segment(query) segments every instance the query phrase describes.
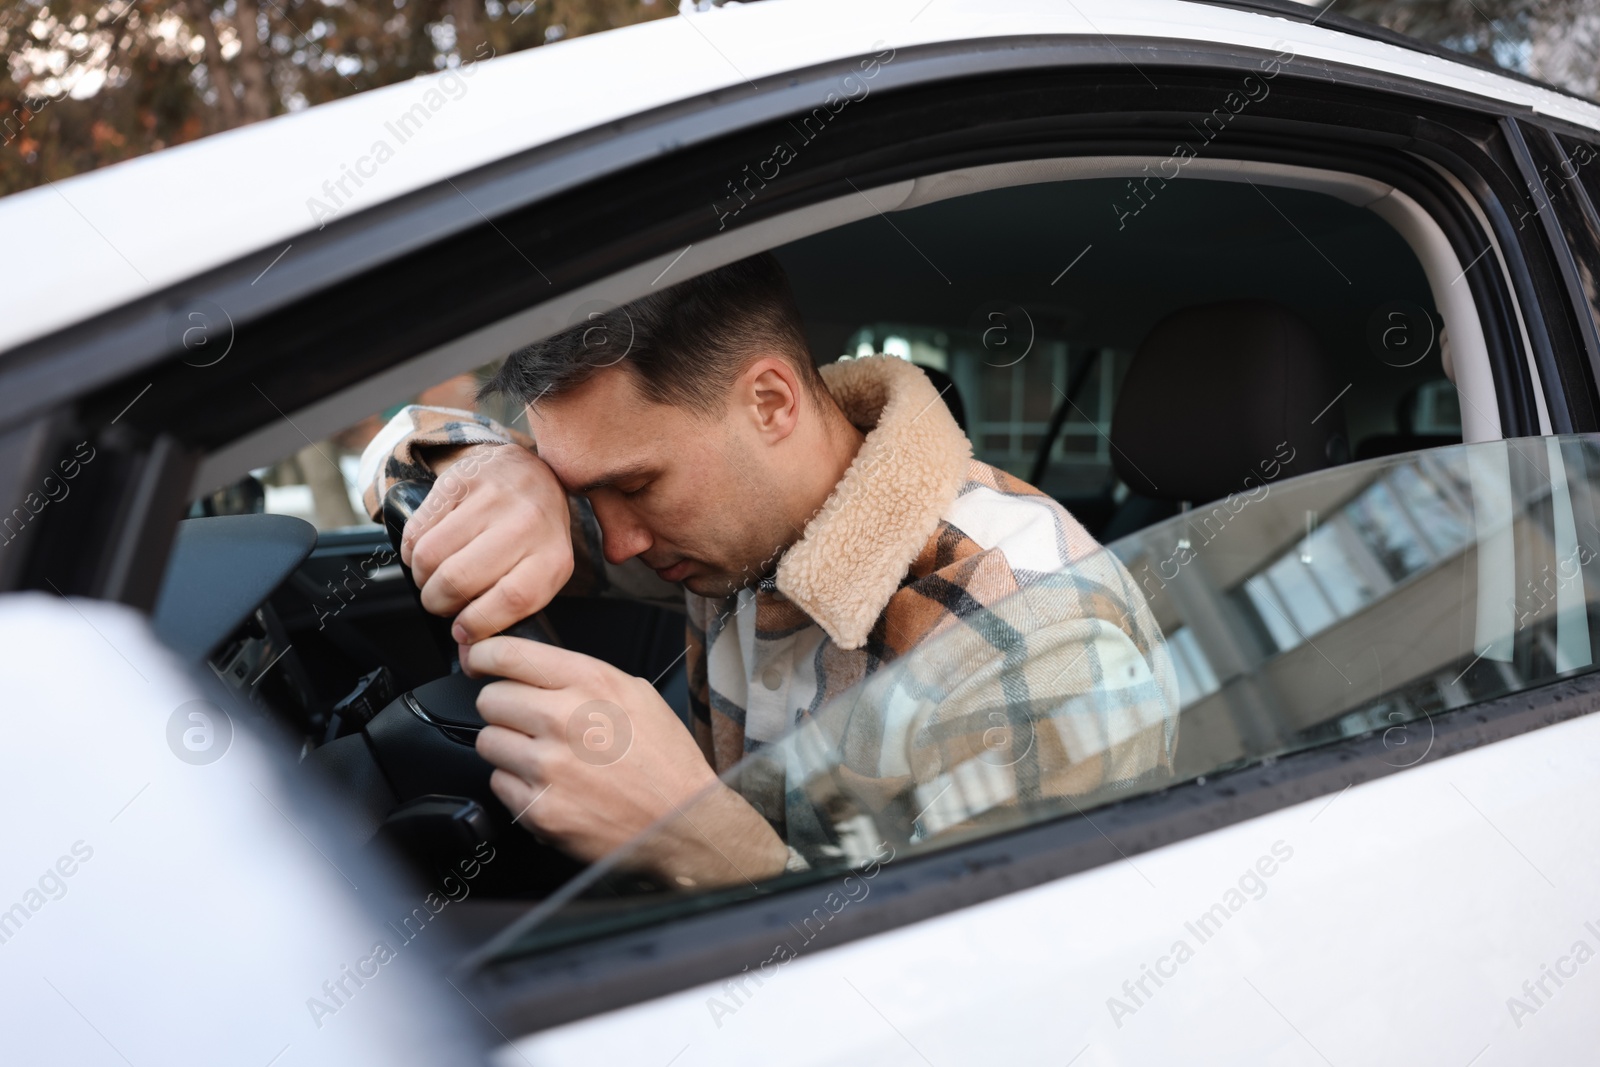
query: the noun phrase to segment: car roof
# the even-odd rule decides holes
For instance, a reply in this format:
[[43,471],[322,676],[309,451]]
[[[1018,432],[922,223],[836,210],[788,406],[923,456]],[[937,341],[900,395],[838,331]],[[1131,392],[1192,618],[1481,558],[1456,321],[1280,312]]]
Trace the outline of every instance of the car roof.
[[[0,199],[0,228],[28,258],[12,267],[10,314],[0,318],[0,352],[257,252],[285,247],[336,211],[340,216],[368,208],[508,156],[656,108],[833,62],[892,49],[1011,37],[1143,38],[1295,53],[1468,93],[1600,130],[1600,108],[1574,97],[1465,64],[1310,23],[1235,8],[1172,0],[1007,0],[769,0],[673,17],[548,45],[385,87],[199,140]],[[402,144],[396,123],[419,104],[427,121],[414,120]],[[346,198],[331,185],[359,166],[369,176],[345,179]],[[378,162],[380,140],[393,150]]]

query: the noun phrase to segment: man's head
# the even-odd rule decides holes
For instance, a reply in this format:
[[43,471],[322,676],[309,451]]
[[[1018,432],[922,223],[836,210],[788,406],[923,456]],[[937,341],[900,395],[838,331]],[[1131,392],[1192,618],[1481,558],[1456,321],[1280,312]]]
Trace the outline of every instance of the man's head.
[[638,555],[667,580],[680,581],[699,595],[720,596],[753,584],[772,569],[777,554],[800,537],[806,519],[827,497],[861,442],[824,387],[807,346],[798,310],[782,269],[769,254],[734,263],[602,314],[512,354],[485,390],[524,402],[540,454],[568,490],[589,497],[605,536],[605,556],[615,563]]

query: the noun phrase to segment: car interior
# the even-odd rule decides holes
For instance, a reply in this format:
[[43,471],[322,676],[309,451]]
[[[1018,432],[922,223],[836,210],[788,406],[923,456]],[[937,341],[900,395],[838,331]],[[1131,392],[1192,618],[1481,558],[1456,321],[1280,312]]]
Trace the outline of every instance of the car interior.
[[[1276,165],[1193,165],[1185,181],[1151,179],[1150,160],[1072,160],[983,168],[903,182],[715,238],[678,268],[687,274],[770,247],[789,273],[819,363],[885,352],[923,366],[972,442],[976,457],[1035,483],[1062,503],[1101,543],[1142,552],[1141,532],[1170,528],[1192,509],[1270,481],[1500,434],[1493,384],[1468,288],[1449,285],[1460,267],[1417,206],[1375,181]],[[447,623],[426,614],[394,548],[413,499],[386,501],[385,524],[360,516],[355,461],[385,412],[349,410],[350,431],[219,485],[214,466],[179,533],[155,615],[157,629],[196,664],[202,662],[297,740],[304,763],[353,800],[362,836],[385,840],[424,875],[489,838],[508,853],[476,886],[481,897],[511,902],[548,898],[579,866],[516,828],[488,788],[488,766],[474,752],[476,683],[457,673]],[[558,597],[528,632],[649,679],[687,719],[681,614],[626,600]],[[447,378],[480,381],[504,351],[464,354],[380,398],[391,412]],[[1167,613],[1186,698],[1215,693]],[[569,303],[636,296],[654,263],[612,286],[570,294]]]

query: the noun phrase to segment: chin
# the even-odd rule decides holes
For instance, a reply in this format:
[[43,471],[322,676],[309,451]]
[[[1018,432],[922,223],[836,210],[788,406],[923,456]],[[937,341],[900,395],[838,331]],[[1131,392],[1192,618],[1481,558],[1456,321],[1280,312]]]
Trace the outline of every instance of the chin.
[[698,596],[709,599],[721,599],[732,595],[742,589],[755,587],[758,583],[758,578],[742,582],[728,575],[712,574],[714,575],[693,575],[685,579],[680,583],[688,591]]

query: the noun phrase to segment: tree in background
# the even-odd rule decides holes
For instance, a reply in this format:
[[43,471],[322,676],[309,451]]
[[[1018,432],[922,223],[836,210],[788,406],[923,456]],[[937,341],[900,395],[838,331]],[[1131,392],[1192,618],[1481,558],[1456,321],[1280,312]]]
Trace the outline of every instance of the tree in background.
[[[486,43],[498,54],[673,14],[673,0],[11,0],[0,19],[0,196],[185,141],[454,65]],[[1336,11],[1514,69],[1591,98],[1600,98],[1600,0],[1333,0]]]
[[307,0],[14,0],[0,12],[0,51],[7,59],[0,76],[0,196],[214,133],[458,64],[486,42],[496,55],[672,14],[669,0]]
[[1350,0],[1346,3],[1335,3],[1334,10],[1532,76],[1590,99],[1600,99],[1600,65],[1595,58],[1600,45],[1600,0]]

